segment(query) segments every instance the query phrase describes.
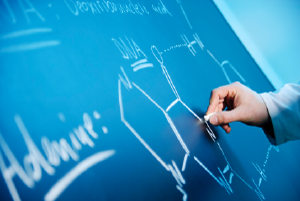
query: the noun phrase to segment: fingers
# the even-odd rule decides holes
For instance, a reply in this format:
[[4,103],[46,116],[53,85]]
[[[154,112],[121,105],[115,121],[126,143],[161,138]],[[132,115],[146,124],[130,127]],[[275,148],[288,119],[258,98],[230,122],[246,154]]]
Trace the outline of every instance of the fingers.
[[[210,123],[217,126],[219,125],[223,125],[223,128],[226,132],[230,130],[228,127],[230,126],[228,124],[232,122],[239,121],[243,121],[245,112],[242,107],[239,107],[232,110],[228,111],[219,112],[210,117]],[[229,126],[224,126],[226,124]]]
[[218,119],[217,115],[213,115],[210,119],[210,123],[214,125],[219,125],[223,128],[226,133],[230,133],[231,129],[231,128],[228,123],[220,124]]
[[[207,110],[206,115],[210,114],[214,112],[218,112],[217,113],[210,117],[210,123],[217,126],[221,125],[220,126],[227,132],[225,133],[230,133],[231,129],[229,125],[229,123],[236,121],[242,121],[246,119],[245,114],[247,113],[246,110],[247,108],[241,106],[238,101],[240,101],[239,96],[241,89],[243,92],[243,85],[237,82],[234,83],[229,85],[219,87],[219,88],[213,90],[210,97],[209,106]],[[225,109],[226,107],[226,111],[222,111]]]
[[[224,100],[227,99],[231,99],[235,96],[236,92],[236,84],[231,84],[229,85],[223,86],[213,90],[211,93],[209,104],[206,114],[209,114],[215,112],[219,112],[226,107],[228,103],[226,102],[229,102]],[[220,109],[220,105],[221,103],[221,107]]]
[[235,109],[235,110],[220,112],[213,115],[210,119],[210,123],[216,126],[221,126],[227,134],[229,134],[231,130],[229,123],[236,121],[240,121],[242,117],[241,116],[239,113],[241,113],[237,110],[239,109]]
[[230,134],[231,128],[229,124],[223,124],[225,125],[221,125],[221,126],[225,131],[228,135],[229,132]]

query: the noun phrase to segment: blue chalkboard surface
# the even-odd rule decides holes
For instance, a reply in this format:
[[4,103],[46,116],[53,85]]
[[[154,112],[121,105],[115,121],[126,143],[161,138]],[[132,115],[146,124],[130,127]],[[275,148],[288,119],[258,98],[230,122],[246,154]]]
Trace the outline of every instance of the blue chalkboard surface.
[[201,200],[297,200],[299,196],[299,161],[291,155],[296,143],[279,147],[272,146],[259,128],[248,127],[239,123],[232,123],[232,133],[228,135],[218,128],[200,122],[198,118],[203,116],[207,106],[211,90],[219,86],[238,81],[258,92],[272,91],[273,87],[236,36],[212,1],[157,0],[145,1],[130,0],[92,1],[63,0],[59,1],[0,0],[0,165],[1,173],[0,186],[0,200]]

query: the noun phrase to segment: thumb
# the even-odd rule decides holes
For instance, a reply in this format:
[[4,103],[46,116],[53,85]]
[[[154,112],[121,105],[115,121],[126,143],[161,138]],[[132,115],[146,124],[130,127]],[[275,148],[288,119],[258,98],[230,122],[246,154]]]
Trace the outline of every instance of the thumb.
[[239,108],[237,108],[229,111],[225,111],[219,112],[211,116],[209,122],[210,120],[210,123],[216,126],[223,124],[226,124],[237,121],[241,121],[243,119],[241,118],[242,114],[243,114],[241,109]]

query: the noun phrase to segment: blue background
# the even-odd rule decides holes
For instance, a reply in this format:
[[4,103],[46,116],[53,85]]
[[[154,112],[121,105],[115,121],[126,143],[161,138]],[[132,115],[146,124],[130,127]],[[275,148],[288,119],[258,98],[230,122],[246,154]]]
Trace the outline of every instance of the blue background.
[[[104,11],[100,14],[94,14],[89,10],[85,12],[78,9],[78,16],[72,13],[77,6],[73,1],[46,2],[34,1],[22,1],[27,8],[34,8],[43,16],[44,21],[34,13],[27,13],[30,20],[29,24],[17,0],[9,3],[9,10],[4,0],[1,4],[1,20],[0,125],[1,135],[23,168],[23,160],[29,151],[14,120],[15,115],[20,115],[31,137],[43,156],[47,158],[41,143],[41,138],[46,137],[51,141],[66,140],[71,145],[69,134],[83,124],[83,114],[87,113],[91,118],[94,130],[98,135],[97,140],[90,136],[95,146],[82,145],[82,149],[78,150],[79,160],[61,161],[60,166],[53,166],[55,174],[50,176],[42,168],[42,176],[32,189],[27,187],[16,174],[12,179],[21,200],[42,200],[51,187],[68,172],[82,161],[96,153],[108,150],[115,150],[115,155],[104,161],[94,165],[77,178],[63,191],[57,200],[182,200],[182,195],[176,188],[177,182],[148,151],[121,120],[118,83],[119,75],[124,76],[120,67],[123,68],[130,81],[135,83],[164,109],[176,98],[170,87],[159,63],[151,51],[153,44],[162,54],[163,62],[183,102],[199,115],[203,116],[207,106],[211,90],[219,86],[229,83],[221,68],[207,52],[208,49],[219,62],[229,61],[246,81],[241,80],[228,63],[223,66],[231,81],[240,81],[258,92],[272,91],[274,88],[240,41],[212,1],[175,2],[163,1],[166,7],[172,15],[155,13],[151,5],[159,5],[161,1],[151,1],[138,2],[147,8],[149,15],[124,14]],[[236,123],[231,124],[233,132],[229,135],[214,127],[214,132],[217,136],[217,141],[213,142],[205,129],[182,104],[176,104],[168,113],[191,153],[185,171],[181,173],[187,182],[182,188],[186,191],[189,200],[260,200],[256,194],[254,182],[258,183],[260,175],[252,163],[256,163],[263,167],[270,144],[260,129]],[[135,87],[128,90],[121,84],[123,108],[126,120],[160,157],[168,164],[176,163],[180,170],[185,153],[164,115],[150,100]],[[299,162],[293,153],[298,144],[294,142],[280,147],[278,153],[272,147],[265,170],[267,181],[263,180],[260,189],[266,200],[296,200],[299,196],[298,178]],[[134,62],[145,58],[142,53],[136,58],[125,59],[112,40],[123,41],[130,48],[128,41],[134,41],[146,56],[149,63],[153,64],[153,68],[147,68],[134,72],[131,66]],[[232,168],[251,188],[235,175],[230,186],[234,193],[230,194],[192,158],[196,156],[217,178],[223,177],[217,169],[223,170],[229,162]],[[59,45],[24,51],[7,52],[7,48],[39,41],[54,41],[59,41]],[[8,39],[3,36],[16,31],[46,27],[53,31]],[[193,45],[195,55],[185,46],[167,51],[170,47],[184,44],[183,34],[192,42],[196,33],[204,44],[203,51],[197,43]],[[10,200],[11,196],[3,177],[0,181],[1,200]],[[10,166],[2,145],[0,150],[6,165]],[[99,120],[92,116],[95,110],[102,116]],[[188,23],[180,6],[181,4],[192,27]],[[101,126],[106,126],[109,132],[105,135]],[[61,113],[65,116],[65,121],[58,118]],[[226,157],[225,159],[217,143],[221,146]],[[130,1],[119,1],[127,5]],[[228,181],[229,172],[225,176]]]

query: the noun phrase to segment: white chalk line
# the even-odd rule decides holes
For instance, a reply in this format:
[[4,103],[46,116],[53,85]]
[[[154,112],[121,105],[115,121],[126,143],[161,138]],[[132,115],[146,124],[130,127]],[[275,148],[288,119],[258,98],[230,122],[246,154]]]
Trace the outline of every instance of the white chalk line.
[[108,130],[106,126],[102,126],[102,130],[104,134],[107,134],[108,132]]
[[167,120],[176,136],[186,153],[189,154],[189,151],[187,147],[183,141],[179,133],[174,125],[172,121],[168,115],[163,109],[163,108],[156,103],[147,93],[142,90],[139,86],[132,82],[133,85],[140,91],[153,103],[163,112]]
[[[123,106],[121,89],[121,85],[120,80],[118,81],[119,85],[119,101],[121,116],[121,120],[125,125],[135,136],[144,146],[156,159],[168,172],[169,170],[169,169],[167,165],[152,149],[141,137],[125,119],[124,115]],[[138,86],[133,83],[132,83],[134,86],[147,96],[148,96],[146,93],[141,90]],[[157,103],[153,101],[154,104],[157,104]],[[149,96],[150,100],[153,100],[150,98]],[[159,109],[163,110],[162,108]],[[158,105],[156,106],[160,107]]]
[[254,189],[243,179],[242,178],[242,177],[238,175],[235,171],[236,170],[231,169],[232,172],[242,181],[252,190]]
[[217,64],[221,67],[221,64],[219,62],[213,55],[209,50],[207,50],[208,54],[214,59]]
[[215,142],[216,138],[215,134],[214,134],[209,125],[208,122],[204,121],[207,127],[206,128],[207,131],[214,142]]
[[229,165],[227,164],[223,171],[224,175],[229,169]]
[[191,29],[193,29],[186,14],[181,4],[180,5],[181,9],[185,17],[185,19],[186,19],[188,24]]
[[[225,155],[219,143],[217,141],[216,143],[218,144],[219,148],[221,151],[225,160],[226,160],[226,162],[230,170],[242,181],[252,190],[254,189],[240,176],[234,171],[230,165],[230,164]],[[197,162],[207,171],[210,171],[195,157],[194,157]],[[215,179],[218,181],[216,178],[216,177],[211,174],[214,178]],[[220,181],[219,183],[221,184]]]
[[186,171],[185,170],[187,161],[188,155],[189,154],[185,154],[184,161],[183,159],[182,172]]
[[196,53],[196,52],[193,46],[191,46],[197,42],[195,41],[193,41],[190,43],[186,36],[184,34],[182,35],[181,36],[181,37],[186,44],[186,45],[190,51],[193,55],[194,57]]
[[166,112],[167,112],[180,100],[177,99],[174,101],[167,107]]
[[176,187],[183,195],[183,199],[182,197],[183,201],[187,201],[187,193],[178,185],[176,185]]
[[170,50],[183,47],[186,47],[186,44],[181,44],[172,46],[171,47],[164,50],[162,51],[165,52],[170,51]]
[[53,200],[57,199],[62,192],[79,176],[84,172],[90,168],[98,163],[107,159],[115,154],[115,150],[109,150],[107,151],[102,151],[92,155],[79,163],[73,168],[63,177],[51,187],[51,188],[46,194],[44,198],[44,200],[48,201],[49,200]]
[[168,165],[169,170],[174,178],[175,178],[176,181],[179,186],[182,187],[182,183],[180,179],[181,179],[179,175],[177,173],[172,166],[173,165]]
[[191,25],[185,12],[182,5],[180,0],[177,0],[177,2],[180,6],[183,13],[188,24],[191,29],[193,29]]
[[134,73],[135,72],[142,69],[146,68],[153,67],[153,64],[149,63],[144,63],[146,64],[141,64],[134,68],[133,69]]
[[224,67],[225,64],[228,64],[230,67],[242,81],[246,84],[247,84],[246,81],[240,73],[236,70],[234,66],[233,67],[229,61],[226,61],[228,60],[222,62],[222,64],[219,63],[219,62],[208,49],[207,51],[208,53],[214,60],[219,66],[222,70],[224,75],[225,75],[226,79],[228,82],[228,83],[232,83],[232,82],[228,75],[227,74],[227,73]]
[[162,111],[164,112],[163,108],[158,105],[150,96],[137,85],[133,82],[131,83],[141,92],[153,103]]
[[207,166],[203,166],[205,165],[201,162],[195,157],[194,156],[194,160],[199,163],[199,165],[203,167],[205,171],[207,171],[220,185],[223,186],[223,184],[212,174],[213,173],[209,171],[206,167]]
[[40,33],[52,32],[52,29],[50,28],[32,28],[34,29],[29,29],[16,31],[6,34],[1,37],[1,39],[6,39],[19,37],[29,35]]
[[230,185],[232,183],[232,179],[234,175],[231,171],[229,181]]
[[252,180],[254,184],[258,190],[259,191],[255,190],[254,190],[257,195],[260,199],[261,201],[265,199],[263,195],[260,190],[256,184],[253,179]]
[[163,65],[161,65],[161,66],[163,70],[163,72],[165,76],[166,77],[169,84],[170,85],[173,92],[178,99],[180,99],[179,94],[178,94],[176,89],[171,79],[165,66]]
[[157,153],[152,150],[152,149],[140,136],[131,126],[125,119],[121,119],[121,120],[125,125],[135,136],[145,147],[157,160],[168,172],[169,170],[169,169],[165,162],[156,154]]
[[175,162],[175,161],[172,160],[172,163],[177,173],[177,175],[180,180],[184,185],[186,182],[178,168]]
[[258,186],[260,187],[262,180],[261,176],[259,179],[259,183]]
[[118,83],[118,88],[119,100],[120,112],[121,120],[124,119],[124,115],[123,106],[122,99],[121,86],[121,82],[119,78]]
[[123,66],[120,67],[122,72],[123,72],[124,77],[125,75],[126,82],[124,79],[120,74],[118,74],[119,78],[119,82],[120,81],[123,83],[127,90],[131,89],[132,87],[131,83],[128,78],[123,68],[121,67]]
[[48,47],[60,45],[60,41],[58,40],[52,40],[48,41],[43,41],[30,43],[26,43],[17,45],[14,45],[2,48],[0,51],[0,53],[10,53],[24,51],[33,50]]
[[203,51],[204,47],[204,46],[197,33],[193,34],[193,35],[198,44]]
[[131,67],[134,67],[142,63],[148,62],[147,61],[147,59],[142,59],[138,61],[132,64],[131,63]]
[[233,192],[233,191],[230,185],[227,181],[224,175],[218,166],[218,169],[223,178],[223,179],[225,183],[224,187],[229,189],[232,194]]
[[178,100],[184,105],[185,108],[189,110],[189,112],[191,112],[200,122],[204,122],[202,118],[201,118],[190,109],[182,100]]
[[93,115],[96,120],[97,118],[97,120],[101,118],[101,115],[95,110],[94,112],[93,110]]
[[186,145],[181,137],[181,136],[176,128],[168,114],[165,111],[164,113],[166,118],[173,131],[175,134],[175,135],[180,143],[183,149],[185,150],[186,154],[188,154],[188,156],[190,152]]
[[226,78],[229,83],[233,83],[232,82],[227,74],[227,73],[223,65],[228,64],[231,68],[239,77],[242,81],[246,83],[245,79],[241,76],[237,70],[233,67],[229,61],[223,61],[220,67],[221,67],[222,70]]
[[242,81],[246,83],[246,81],[242,76],[235,68],[236,67],[232,66],[230,62],[226,61],[224,61],[223,63],[222,61],[222,66],[227,63],[229,64],[232,69],[239,77]]

